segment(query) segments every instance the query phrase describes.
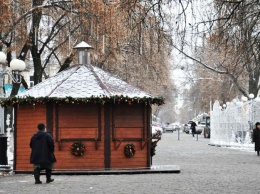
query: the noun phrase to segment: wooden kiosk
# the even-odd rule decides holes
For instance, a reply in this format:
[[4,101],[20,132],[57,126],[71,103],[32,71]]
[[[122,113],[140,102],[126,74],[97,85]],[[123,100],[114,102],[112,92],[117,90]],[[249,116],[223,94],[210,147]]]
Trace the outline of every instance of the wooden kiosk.
[[[151,164],[150,145],[151,147],[151,105],[155,103],[159,105],[163,103],[163,98],[154,97],[100,69],[91,65],[75,65],[40,83],[14,98],[10,98],[3,102],[1,106],[12,106],[15,108],[14,145],[14,172],[19,173],[32,172],[32,165],[29,161],[31,151],[29,146],[30,138],[37,130],[37,123],[44,122],[47,126],[47,131],[51,133],[55,141],[55,155],[57,159],[57,163],[55,163],[54,171],[82,171],[97,170],[128,169],[149,168]],[[72,153],[72,145],[77,142],[81,142],[84,147],[84,152],[80,157]],[[134,145],[134,152],[129,158],[125,153],[126,145]]]

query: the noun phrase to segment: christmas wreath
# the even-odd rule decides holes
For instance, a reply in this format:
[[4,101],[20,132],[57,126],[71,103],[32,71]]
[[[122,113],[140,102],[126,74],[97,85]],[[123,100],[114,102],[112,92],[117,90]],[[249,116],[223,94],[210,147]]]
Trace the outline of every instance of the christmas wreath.
[[84,153],[85,149],[85,145],[80,141],[74,143],[70,146],[72,155],[77,156],[82,156]]
[[127,158],[130,158],[134,156],[136,151],[135,148],[136,147],[132,144],[128,144],[126,145],[125,145],[124,149],[124,153]]

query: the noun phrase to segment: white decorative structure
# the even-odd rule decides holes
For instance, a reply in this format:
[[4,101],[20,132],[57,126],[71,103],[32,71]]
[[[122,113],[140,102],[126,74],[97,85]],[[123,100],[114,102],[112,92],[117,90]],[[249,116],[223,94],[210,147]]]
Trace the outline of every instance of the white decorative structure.
[[220,106],[219,102],[217,101],[214,103],[212,112],[211,113],[211,134],[210,143],[213,145],[225,146],[238,147],[245,147],[253,149],[253,145],[251,141],[251,136],[253,127],[255,123],[260,121],[260,103],[257,98],[253,100],[254,96],[250,94],[250,101],[246,97],[242,97],[242,101],[235,99],[230,103],[226,107],[224,110],[219,108]]

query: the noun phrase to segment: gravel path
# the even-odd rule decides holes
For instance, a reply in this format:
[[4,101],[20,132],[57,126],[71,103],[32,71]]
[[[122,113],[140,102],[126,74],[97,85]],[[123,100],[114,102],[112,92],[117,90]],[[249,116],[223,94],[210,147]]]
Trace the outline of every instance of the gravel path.
[[[178,140],[177,132],[164,133],[156,148],[156,154],[153,159],[153,165],[169,165],[174,164],[179,165],[181,169],[181,173],[177,174],[146,174],[124,175],[80,175],[76,176],[62,175],[56,175],[52,177],[56,180],[52,183],[48,184],[35,185],[33,176],[20,174],[8,176],[0,176],[0,193],[19,193],[23,194],[38,193],[50,193],[54,194],[59,193],[75,193],[116,194],[166,194],[170,193],[199,194],[260,194],[260,157],[253,151],[245,151],[234,149],[217,147],[208,145],[210,139],[205,139],[199,135],[198,140],[190,135],[180,133],[180,140]],[[42,180],[45,181],[45,177],[42,176]]]

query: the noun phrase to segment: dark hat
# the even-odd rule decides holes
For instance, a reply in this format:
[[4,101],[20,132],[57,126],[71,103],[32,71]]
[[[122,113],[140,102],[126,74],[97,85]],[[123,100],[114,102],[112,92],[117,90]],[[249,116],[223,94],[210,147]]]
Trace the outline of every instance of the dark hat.
[[255,126],[256,126],[260,125],[260,122],[256,122]]
[[38,126],[39,131],[40,130],[44,130],[45,129],[45,125],[43,123],[39,123]]

